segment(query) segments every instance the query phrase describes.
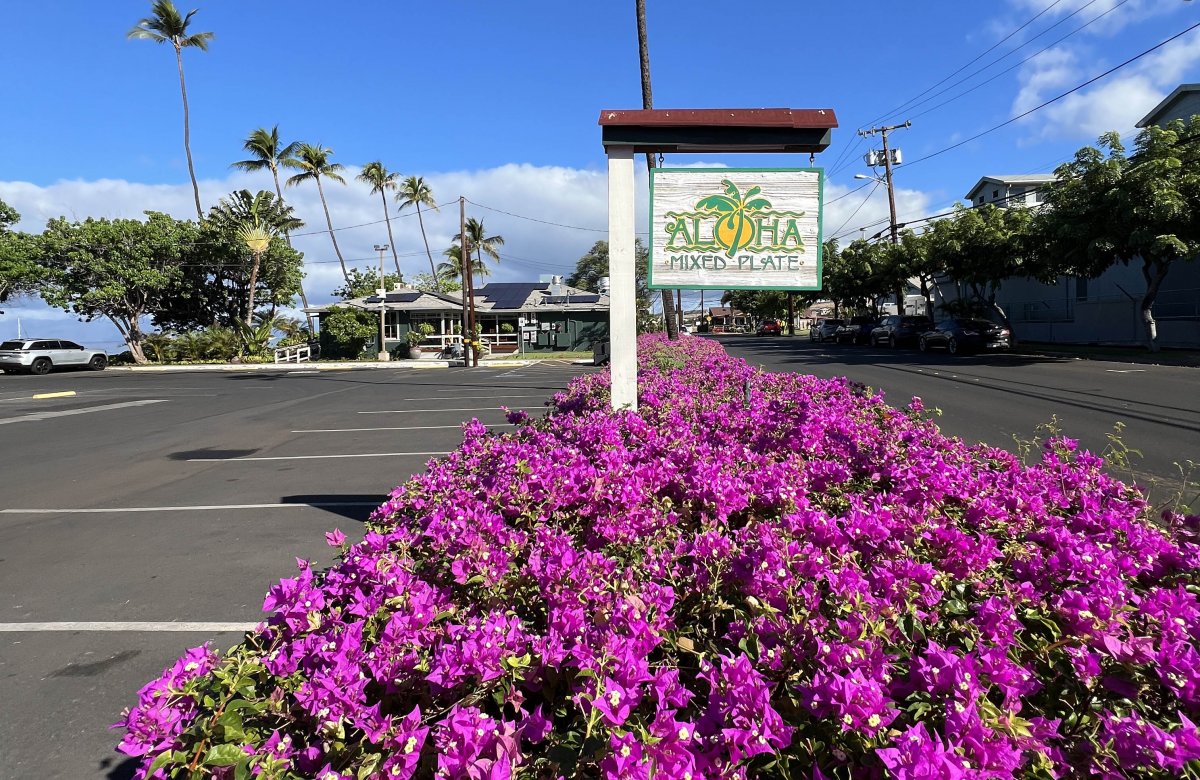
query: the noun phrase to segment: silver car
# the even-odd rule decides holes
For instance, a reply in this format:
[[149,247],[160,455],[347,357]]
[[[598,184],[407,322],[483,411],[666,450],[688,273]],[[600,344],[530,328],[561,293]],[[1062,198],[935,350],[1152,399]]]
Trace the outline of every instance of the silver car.
[[108,357],[104,350],[88,349],[72,341],[56,339],[18,339],[0,342],[0,367],[6,374],[24,371],[40,375],[48,374],[52,369],[62,367],[85,367],[95,371],[103,370],[108,364]]

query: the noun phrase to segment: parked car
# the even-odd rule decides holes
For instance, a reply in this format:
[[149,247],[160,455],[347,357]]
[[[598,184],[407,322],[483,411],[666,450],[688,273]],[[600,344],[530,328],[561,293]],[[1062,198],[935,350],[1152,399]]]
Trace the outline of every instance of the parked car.
[[883,319],[879,325],[871,331],[870,342],[872,346],[885,344],[891,348],[904,344],[916,344],[921,334],[932,329],[935,325],[930,318],[922,315],[889,315]]
[[757,335],[782,335],[783,330],[780,321],[773,319],[767,319],[761,323],[757,331]]
[[945,347],[950,354],[961,354],[966,352],[1003,350],[1011,348],[1011,333],[1009,329],[988,320],[973,318],[951,318],[939,322],[936,327],[922,334],[919,339],[919,348],[923,352],[933,348]]
[[815,321],[810,325],[809,334],[811,341],[822,342],[833,339],[837,329],[844,323],[844,320],[837,318],[823,318]]
[[834,336],[835,342],[839,344],[846,342],[857,345],[870,343],[871,333],[880,321],[876,318],[868,315],[853,316],[836,330]]
[[52,369],[62,367],[85,367],[95,370],[103,370],[108,364],[108,355],[102,350],[88,349],[72,341],[53,339],[18,339],[0,342],[0,369],[9,374],[24,371],[40,375],[48,374]]

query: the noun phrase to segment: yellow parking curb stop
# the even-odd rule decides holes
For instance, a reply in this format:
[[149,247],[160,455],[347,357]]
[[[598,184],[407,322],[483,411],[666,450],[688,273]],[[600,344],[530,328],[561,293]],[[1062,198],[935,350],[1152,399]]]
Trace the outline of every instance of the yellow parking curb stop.
[[44,399],[76,396],[76,391],[64,391],[60,392],[56,392],[36,394],[31,397],[34,399]]

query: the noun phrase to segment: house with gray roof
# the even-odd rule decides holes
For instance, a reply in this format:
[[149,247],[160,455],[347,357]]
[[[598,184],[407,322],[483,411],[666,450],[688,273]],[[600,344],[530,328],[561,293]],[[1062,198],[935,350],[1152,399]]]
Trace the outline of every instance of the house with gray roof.
[[[492,352],[519,352],[591,351],[594,342],[607,340],[609,329],[609,296],[551,282],[489,282],[477,288],[474,296],[476,322]],[[406,288],[398,288],[390,291],[308,309],[320,318],[336,307],[358,308],[382,317],[386,348],[390,352],[407,350],[407,334],[427,323],[434,332],[421,344],[427,353],[437,353],[446,345],[462,341],[463,299],[461,294],[428,292]],[[373,344],[367,351],[379,351]]]

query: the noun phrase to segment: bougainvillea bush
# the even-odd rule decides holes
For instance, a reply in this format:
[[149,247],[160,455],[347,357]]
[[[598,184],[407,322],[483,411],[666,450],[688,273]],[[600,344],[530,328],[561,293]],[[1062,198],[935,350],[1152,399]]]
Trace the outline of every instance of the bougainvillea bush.
[[1028,466],[1004,451],[943,436],[915,400],[902,410],[849,381],[760,372],[701,338],[673,343],[647,336],[640,342],[640,413],[611,412],[606,374],[578,378],[539,419],[514,411],[515,431],[499,435],[472,421],[460,448],[393,492],[355,546],[331,532],[340,562],[323,572],[305,563],[266,596],[267,620],[224,656],[197,647],[141,691],[119,749],[143,759],[141,774],[148,777],[375,778],[951,778],[1200,777],[1200,575],[1200,517],[1169,514],[1151,519],[1141,493],[1105,475],[1101,461],[1063,437],[1047,441],[1038,463]]

